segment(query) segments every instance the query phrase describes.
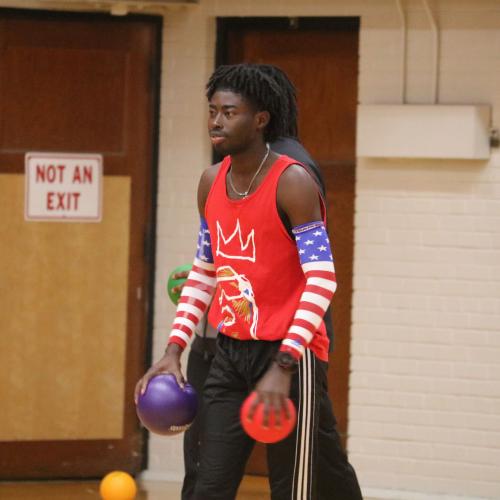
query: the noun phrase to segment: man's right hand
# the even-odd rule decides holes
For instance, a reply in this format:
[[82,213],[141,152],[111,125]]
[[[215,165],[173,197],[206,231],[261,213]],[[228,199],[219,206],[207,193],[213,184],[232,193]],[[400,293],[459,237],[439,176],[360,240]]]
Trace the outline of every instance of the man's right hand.
[[182,374],[181,369],[180,358],[183,351],[179,345],[173,343],[168,345],[164,355],[159,361],[150,367],[150,368],[136,384],[134,398],[136,404],[137,404],[139,396],[145,392],[150,379],[156,375],[163,373],[173,374],[182,390],[185,386],[185,380]]

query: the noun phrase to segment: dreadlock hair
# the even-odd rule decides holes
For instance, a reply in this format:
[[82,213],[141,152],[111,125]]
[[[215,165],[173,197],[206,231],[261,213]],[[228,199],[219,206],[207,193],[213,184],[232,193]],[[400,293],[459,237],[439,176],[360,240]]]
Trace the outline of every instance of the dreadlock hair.
[[276,80],[261,70],[258,64],[223,65],[218,67],[211,76],[206,86],[206,95],[209,101],[215,93],[220,90],[230,91],[240,95],[259,111],[268,111],[270,115],[270,120],[264,131],[264,138],[266,142],[274,142],[278,137],[286,135],[288,127],[287,120],[290,115],[289,108],[290,104],[285,90],[278,84]]
[[286,137],[291,137],[297,139],[298,135],[298,125],[297,120],[298,116],[296,90],[295,87],[288,77],[285,72],[275,65],[267,64],[258,64],[259,69],[267,75],[274,79],[277,84],[281,87],[288,101],[288,115],[285,119],[285,130],[279,135]]

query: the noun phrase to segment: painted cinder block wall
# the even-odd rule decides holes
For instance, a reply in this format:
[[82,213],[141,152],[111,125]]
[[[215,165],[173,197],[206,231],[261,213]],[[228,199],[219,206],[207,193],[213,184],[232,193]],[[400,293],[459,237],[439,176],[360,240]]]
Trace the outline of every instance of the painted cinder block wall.
[[[384,498],[388,489],[421,491],[426,499],[439,493],[474,498],[500,498],[500,153],[497,149],[489,161],[357,160],[357,184],[352,347],[349,419],[349,452],[365,487]],[[500,2],[439,2],[438,16],[441,27],[440,103],[489,103],[493,109],[493,123],[498,127],[500,120]],[[360,103],[392,103],[399,44],[389,41],[394,32],[375,28],[361,31],[360,60]],[[431,37],[421,12],[410,10],[410,31],[408,39],[408,101],[415,103],[429,103],[432,97]]]
[[[348,450],[366,494],[383,498],[500,497],[500,153],[495,149],[489,161],[376,160],[357,159],[354,283]],[[210,150],[206,135],[206,106],[202,88],[214,65],[215,25],[216,16],[360,16],[359,103],[399,103],[401,94],[401,30],[395,1],[283,1],[201,0],[197,6],[167,8],[164,19],[164,30],[158,218],[157,275],[154,333],[154,358],[161,356],[174,312],[165,295],[164,282],[172,266],[191,261],[198,220],[195,198],[196,182],[202,169],[210,163]],[[431,3],[441,29],[439,95],[441,103],[490,103],[496,127],[500,122],[500,5],[498,1],[442,0]],[[420,2],[404,2],[408,17],[407,102],[430,103],[432,99],[432,36]],[[148,477],[178,479],[182,476],[181,439],[151,437]]]

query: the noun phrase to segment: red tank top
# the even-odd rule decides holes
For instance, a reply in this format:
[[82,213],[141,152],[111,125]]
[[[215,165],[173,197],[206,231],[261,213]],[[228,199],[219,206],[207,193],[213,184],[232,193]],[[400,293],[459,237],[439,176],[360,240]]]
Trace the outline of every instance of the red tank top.
[[[306,280],[301,266],[295,241],[290,237],[280,218],[277,207],[277,189],[279,178],[285,169],[298,162],[282,154],[274,163],[261,183],[253,193],[240,200],[232,200],[227,196],[226,177],[230,164],[230,157],[224,158],[207,198],[205,209],[205,215],[210,232],[217,280],[217,288],[209,313],[209,322],[223,334],[237,339],[246,340],[250,339],[272,341],[285,338],[297,308]],[[309,347],[320,360],[328,361],[328,339],[323,321]]]

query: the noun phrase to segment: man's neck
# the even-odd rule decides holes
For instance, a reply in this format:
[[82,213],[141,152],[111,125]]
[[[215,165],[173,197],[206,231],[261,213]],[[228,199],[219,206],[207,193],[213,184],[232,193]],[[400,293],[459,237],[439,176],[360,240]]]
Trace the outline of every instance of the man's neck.
[[245,150],[231,156],[231,170],[237,175],[245,176],[253,174],[259,166],[267,151],[267,145],[263,142],[258,142]]

